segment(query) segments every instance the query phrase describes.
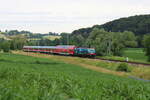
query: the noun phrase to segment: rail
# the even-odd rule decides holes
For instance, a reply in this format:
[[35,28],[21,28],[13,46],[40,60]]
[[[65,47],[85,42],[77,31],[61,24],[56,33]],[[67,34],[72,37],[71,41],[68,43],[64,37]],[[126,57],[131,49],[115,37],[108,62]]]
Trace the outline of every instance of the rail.
[[104,60],[105,61],[118,62],[124,62],[130,64],[138,65],[142,65],[150,67],[150,64],[138,62],[128,61],[116,60],[109,59],[99,58],[93,58],[95,59]]

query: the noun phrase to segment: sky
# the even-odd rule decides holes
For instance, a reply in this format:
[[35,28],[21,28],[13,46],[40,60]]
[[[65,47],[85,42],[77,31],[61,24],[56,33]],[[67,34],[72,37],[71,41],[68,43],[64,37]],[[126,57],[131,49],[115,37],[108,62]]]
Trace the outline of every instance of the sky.
[[59,32],[57,33],[65,32],[69,32],[69,33],[76,29],[90,27],[97,24],[103,24],[109,21],[123,17],[125,17],[144,14],[150,14],[150,0],[0,0],[1,5],[0,6],[0,30],[3,31],[7,29],[8,30],[25,30],[37,33],[38,33]]

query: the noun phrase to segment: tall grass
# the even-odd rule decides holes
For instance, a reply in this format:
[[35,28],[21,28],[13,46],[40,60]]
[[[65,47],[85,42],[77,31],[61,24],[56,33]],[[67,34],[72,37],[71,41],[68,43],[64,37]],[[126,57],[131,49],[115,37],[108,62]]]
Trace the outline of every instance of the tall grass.
[[51,59],[51,60],[44,58],[37,58],[25,56],[17,55],[0,54],[0,100],[71,100],[125,100],[149,100],[150,98],[149,91],[150,93],[150,83],[147,83],[130,79],[116,76],[107,74],[100,73],[89,70],[76,65],[69,64]]

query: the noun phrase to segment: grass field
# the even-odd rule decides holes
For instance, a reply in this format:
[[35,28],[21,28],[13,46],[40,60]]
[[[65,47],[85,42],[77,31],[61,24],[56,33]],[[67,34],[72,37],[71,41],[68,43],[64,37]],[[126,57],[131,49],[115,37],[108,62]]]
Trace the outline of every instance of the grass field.
[[125,50],[124,55],[126,57],[128,57],[134,60],[142,61],[147,62],[147,56],[145,56],[145,51],[144,53],[143,48],[129,48]]
[[124,50],[123,57],[113,56],[109,56],[99,57],[102,58],[108,59],[121,60],[126,61],[126,57],[130,58],[129,59],[129,61],[138,62],[146,63],[150,63],[150,62],[147,61],[147,56],[145,56],[145,52],[144,52],[143,48],[128,48]]
[[[43,36],[42,38],[45,39],[53,40],[61,38],[61,36]],[[30,40],[35,40],[33,41],[41,40],[41,38],[32,38],[27,39]]]
[[109,74],[106,74],[86,69],[80,66],[75,64],[71,64],[67,62],[60,61],[57,59],[53,59],[34,57],[12,54],[0,54],[0,100],[56,100],[149,100],[150,98],[149,91],[150,93],[150,83],[148,82],[139,81],[127,78]]
[[53,40],[61,38],[61,36],[54,36],[50,35],[52,36],[45,36],[42,38],[46,39]]

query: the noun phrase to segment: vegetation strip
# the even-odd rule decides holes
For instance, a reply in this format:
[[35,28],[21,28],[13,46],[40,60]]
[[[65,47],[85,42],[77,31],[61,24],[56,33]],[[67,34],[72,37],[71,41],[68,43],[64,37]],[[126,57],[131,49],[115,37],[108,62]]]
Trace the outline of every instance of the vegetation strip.
[[139,62],[125,61],[119,60],[108,59],[100,58],[95,58],[97,59],[107,61],[120,62],[124,62],[129,64],[142,65],[150,67],[150,64],[143,63]]

